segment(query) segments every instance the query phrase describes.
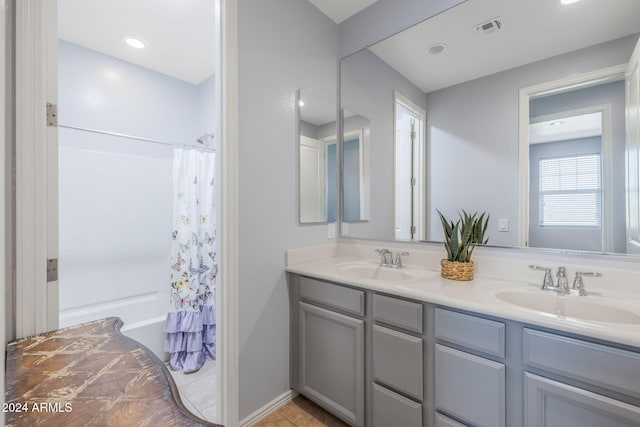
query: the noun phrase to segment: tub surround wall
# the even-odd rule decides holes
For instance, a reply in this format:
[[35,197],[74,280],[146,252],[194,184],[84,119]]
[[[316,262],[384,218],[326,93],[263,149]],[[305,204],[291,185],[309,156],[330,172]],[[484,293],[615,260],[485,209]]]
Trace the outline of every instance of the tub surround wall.
[[[172,218],[172,146],[60,127],[59,131],[60,245],[60,327],[110,316],[119,316],[124,322],[123,332],[147,345],[161,358],[165,358],[163,324],[169,305],[169,274],[170,234]],[[197,86],[167,76],[64,41],[59,41],[59,123],[169,142],[195,145],[197,136],[213,132],[213,77]]]

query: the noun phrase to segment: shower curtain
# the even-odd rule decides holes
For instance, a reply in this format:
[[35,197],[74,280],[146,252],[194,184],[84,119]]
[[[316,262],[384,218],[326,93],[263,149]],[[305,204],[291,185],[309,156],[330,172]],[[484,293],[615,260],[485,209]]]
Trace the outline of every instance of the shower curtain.
[[214,185],[215,153],[191,149],[176,148],[174,152],[173,169],[173,179],[174,197],[171,264],[171,309],[167,316],[165,326],[165,349],[170,355],[170,365],[172,369],[193,372],[199,370],[207,359],[215,360],[216,350],[215,298],[217,266],[216,261],[216,227]]

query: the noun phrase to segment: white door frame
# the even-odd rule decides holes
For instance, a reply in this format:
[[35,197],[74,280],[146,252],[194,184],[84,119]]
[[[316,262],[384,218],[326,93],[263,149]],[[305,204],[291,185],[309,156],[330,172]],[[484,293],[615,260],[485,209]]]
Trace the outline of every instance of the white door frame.
[[[624,79],[626,64],[622,64],[569,77],[546,82],[537,85],[521,88],[519,92],[519,224],[518,243],[520,247],[528,246],[529,212],[529,133],[530,115],[529,106],[530,98],[537,95],[543,95],[558,93],[612,81]],[[603,128],[603,156],[605,155],[604,132],[611,132],[611,128],[607,130]],[[606,173],[603,168],[603,178],[608,179]],[[603,222],[603,228],[612,226]],[[602,188],[607,193],[612,192]]]
[[[57,70],[56,46],[55,19],[57,13],[56,0],[18,0],[16,4],[16,167],[16,275],[17,279],[16,300],[16,336],[21,337],[43,332],[58,325],[52,325],[47,312],[49,301],[55,300],[57,320],[57,295],[47,294],[45,265],[48,257],[57,257],[57,247],[55,253],[48,252],[48,241],[57,241],[57,235],[46,236],[54,230],[57,234],[57,213],[51,213],[47,203],[56,208],[52,200],[47,201],[47,180],[51,173],[57,175],[57,170],[47,170],[47,157],[55,154],[48,151],[46,142],[57,129],[46,127],[46,102],[56,100],[54,95],[46,92],[47,70]],[[239,422],[238,327],[238,174],[238,105],[237,56],[238,4],[232,0],[216,0],[216,10],[220,67],[216,81],[221,118],[217,119],[221,135],[219,148],[221,192],[218,196],[219,215],[220,285],[217,290],[218,360],[217,402],[218,422],[234,427]]]
[[[8,197],[7,188],[7,163],[6,154],[8,146],[7,129],[7,117],[8,105],[6,85],[7,77],[7,69],[9,65],[6,60],[6,45],[4,37],[0,45],[0,101],[6,109],[0,116],[0,165],[2,165],[0,176],[0,223],[2,226],[0,229],[0,295],[6,296],[7,278],[7,254],[10,243],[6,234],[8,219],[6,213]],[[7,35],[8,7],[6,0],[0,0],[0,32],[3,36]],[[5,322],[3,321],[0,330],[0,340],[3,346],[2,352],[0,355],[0,366],[5,366],[6,337]],[[6,319],[6,302],[4,297],[0,303],[0,319]],[[5,392],[4,369],[0,375],[0,395],[4,396]],[[4,417],[0,417],[0,426],[4,426]]]
[[[57,81],[55,71],[57,67],[56,49],[57,41],[56,21],[57,17],[57,0],[25,0],[16,2],[16,214],[16,316],[15,323],[16,339],[57,328],[57,281],[47,285],[46,263],[48,258],[57,258],[57,170],[50,170],[50,156],[57,156],[57,128],[48,128],[46,122],[47,102],[56,103]],[[52,176],[54,181],[48,182]]]

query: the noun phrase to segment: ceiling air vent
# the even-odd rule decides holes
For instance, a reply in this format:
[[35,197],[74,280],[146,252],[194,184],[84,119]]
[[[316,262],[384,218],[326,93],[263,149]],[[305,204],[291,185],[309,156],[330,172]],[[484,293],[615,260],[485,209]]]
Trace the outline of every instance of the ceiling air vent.
[[503,25],[502,18],[500,17],[496,17],[489,20],[479,24],[475,26],[476,32],[481,35],[487,35],[495,32],[500,31]]

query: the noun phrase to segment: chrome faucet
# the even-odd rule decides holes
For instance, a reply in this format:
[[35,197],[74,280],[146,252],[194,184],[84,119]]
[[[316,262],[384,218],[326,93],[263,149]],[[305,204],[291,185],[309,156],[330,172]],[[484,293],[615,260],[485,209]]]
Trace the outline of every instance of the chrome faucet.
[[545,273],[543,280],[543,282],[541,288],[543,290],[554,290],[556,289],[554,285],[553,280],[551,273],[551,268],[534,265],[529,265],[529,268],[533,270],[540,271],[544,271]]
[[394,261],[392,251],[388,249],[376,249],[375,252],[381,255],[381,257],[379,265],[384,267],[397,268],[403,268],[402,261],[401,257],[409,255],[409,252],[398,252]]
[[598,272],[576,272],[576,275],[573,284],[572,288],[581,296],[587,296],[588,294],[586,290],[584,285],[583,276],[594,277],[602,277],[602,274]]
[[380,254],[381,257],[379,265],[381,266],[388,267],[392,265],[393,265],[393,261],[392,252],[388,249],[375,249],[376,253]]
[[558,294],[563,295],[569,294],[569,291],[568,280],[566,276],[566,271],[565,267],[559,267],[556,275],[557,279],[557,283],[556,290]]
[[397,269],[403,268],[401,256],[407,256],[410,254],[407,252],[398,252],[396,256],[395,260],[391,266],[393,268],[399,268]]

